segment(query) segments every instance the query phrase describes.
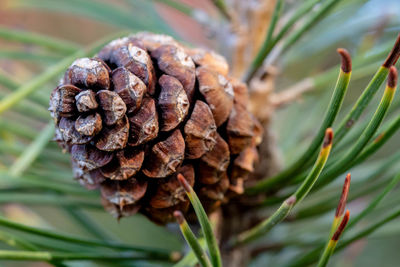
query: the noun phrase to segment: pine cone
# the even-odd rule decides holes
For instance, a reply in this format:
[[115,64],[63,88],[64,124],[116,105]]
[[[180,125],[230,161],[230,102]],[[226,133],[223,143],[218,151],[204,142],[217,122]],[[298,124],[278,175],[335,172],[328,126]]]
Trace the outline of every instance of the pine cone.
[[177,179],[177,174],[181,173],[195,189],[208,212],[227,202],[230,198],[243,192],[243,182],[252,171],[258,156],[256,146],[261,143],[262,127],[248,110],[248,94],[246,85],[228,76],[228,65],[223,57],[207,50],[187,48],[168,36],[148,33],[140,33],[125,38],[114,40],[103,48],[95,58],[79,58],[69,67],[59,85],[51,94],[49,109],[57,127],[55,139],[65,151],[71,152],[74,175],[88,189],[100,189],[104,208],[118,218],[141,212],[157,223],[163,224],[173,220],[172,212],[177,209],[187,214],[190,204]]

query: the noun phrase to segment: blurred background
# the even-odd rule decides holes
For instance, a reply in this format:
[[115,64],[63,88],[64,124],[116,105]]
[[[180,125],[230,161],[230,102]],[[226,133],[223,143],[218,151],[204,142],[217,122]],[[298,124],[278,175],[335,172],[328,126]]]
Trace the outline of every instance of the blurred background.
[[[127,0],[0,0],[0,83],[0,99],[36,77],[59,62],[79,47],[86,47],[105,37],[123,30],[128,32],[149,31],[168,34],[191,45],[211,48],[224,55],[231,63],[233,74],[240,78],[254,55],[254,51],[245,53],[245,59],[238,60],[239,47],[252,46],[251,39],[242,40],[235,30],[219,13],[212,1],[202,0],[171,1],[184,4],[185,10],[169,5],[169,1]],[[38,141],[38,136],[43,132],[50,117],[46,110],[50,92],[58,82],[55,77],[0,116],[0,178],[0,213],[8,219],[25,224],[90,238],[102,237],[122,241],[129,244],[162,248],[181,251],[185,247],[184,242],[175,225],[167,227],[156,226],[140,215],[122,219],[118,222],[101,209],[96,191],[88,194],[72,178],[68,156],[63,154],[56,144]],[[282,166],[288,164],[305,150],[318,128],[335,83],[339,60],[335,48],[342,47],[349,49],[354,61],[354,72],[341,114],[348,111],[385,58],[400,30],[400,2],[396,0],[343,0],[317,24],[289,48],[269,57],[270,62],[265,68],[273,81],[273,90],[277,93],[299,86],[306,92],[289,103],[282,103],[271,118],[271,125],[276,141]],[[321,215],[308,217],[295,223],[281,225],[273,231],[266,242],[273,242],[283,237],[288,244],[285,248],[256,254],[251,266],[281,266],[312,246],[314,240],[326,237],[332,216],[333,208]],[[400,220],[395,220],[367,238],[353,244],[335,256],[330,266],[372,266],[391,267],[399,266]],[[395,156],[399,149],[400,139],[398,133],[365,164],[355,167],[352,171],[354,183],[367,186],[383,187],[385,179],[400,169],[399,158],[382,172],[377,168],[382,160]],[[48,49],[9,37],[13,30],[39,34],[62,40],[65,45],[64,49]],[[301,203],[297,210],[307,212],[307,208],[323,202],[333,189],[340,188],[341,180]],[[376,212],[359,224],[367,224],[395,205],[399,205],[399,191],[393,193],[382,202]],[[303,1],[286,0],[284,8],[282,23],[294,12]],[[373,194],[350,201],[349,209],[356,214]],[[2,261],[0,266],[51,266],[45,263]],[[399,95],[386,121],[399,115]],[[68,263],[67,266],[108,266],[86,261]],[[371,115],[380,100],[376,97],[365,114],[366,119]],[[34,242],[44,245],[47,241],[41,237],[22,234]],[[254,13],[259,1],[248,0],[244,5]],[[359,132],[355,131],[342,143],[343,147],[351,143]],[[265,16],[271,14],[275,1],[265,1],[271,8],[260,15]],[[21,163],[21,156],[30,148],[33,155]],[[64,243],[53,241],[48,246],[65,248]],[[131,266],[156,266],[159,264],[142,262]],[[265,30],[268,25],[250,30],[254,33]],[[32,147],[34,140],[41,149],[35,151]],[[0,242],[0,249],[9,249],[8,245]],[[16,170],[14,176],[7,172],[10,168]],[[352,187],[350,194],[356,194],[357,188]],[[237,8],[233,0],[226,3]],[[68,191],[57,190],[57,186],[61,186]],[[6,232],[13,232],[6,228],[0,228]],[[364,125],[369,121],[365,120],[360,123]],[[297,244],[301,238],[302,247]]]

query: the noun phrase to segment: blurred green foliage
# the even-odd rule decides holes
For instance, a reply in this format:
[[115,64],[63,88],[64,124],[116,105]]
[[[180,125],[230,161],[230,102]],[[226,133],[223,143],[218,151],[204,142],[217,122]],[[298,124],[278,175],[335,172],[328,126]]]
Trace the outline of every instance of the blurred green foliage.
[[[84,54],[94,54],[101,44],[129,31],[150,31],[168,34],[189,43],[200,33],[184,34],[185,24],[182,29],[169,26],[179,12],[186,14],[187,20],[192,22],[198,9],[177,1],[165,1],[131,0],[5,0],[0,3],[0,25],[0,169],[0,198],[1,216],[13,221],[86,239],[157,249],[186,252],[187,248],[175,225],[166,228],[154,225],[140,215],[117,221],[104,211],[98,202],[98,193],[86,191],[73,180],[68,156],[64,155],[55,143],[50,142],[52,128],[48,124],[50,117],[47,112],[48,98],[60,75],[73,59]],[[306,79],[310,80],[314,88],[299,100],[277,111],[272,127],[277,134],[277,140],[285,165],[292,163],[306,150],[317,132],[334,87],[339,61],[335,51],[337,47],[346,47],[352,55],[354,70],[348,93],[334,129],[352,106],[384,59],[400,29],[400,6],[397,0],[351,0],[342,1],[299,39],[287,46],[275,63],[281,70],[276,86],[278,93]],[[258,243],[273,248],[255,256],[251,266],[284,266],[326,241],[333,212],[340,194],[342,180],[340,176],[335,182],[308,197],[293,210],[292,217],[299,220],[283,222]],[[374,156],[351,169],[353,180],[349,198],[350,209],[354,215],[361,211],[373,197],[377,196],[400,170],[398,148],[400,144],[400,136],[397,132]],[[398,218],[333,257],[331,266],[398,266],[396,248],[399,244],[400,228]],[[22,248],[34,251],[36,247],[50,251],[98,253],[121,253],[121,249],[97,248],[74,242],[64,242],[11,229],[0,225],[0,240],[9,242],[0,243],[0,249]],[[362,229],[378,221],[391,212],[400,199],[396,191],[388,194],[374,211],[344,235],[343,240],[352,237]],[[341,159],[344,151],[356,141],[378,105],[379,97],[374,97],[357,126],[344,139],[340,146],[333,148],[333,159]],[[146,261],[95,262],[91,261],[66,262],[66,266],[167,266],[173,263]],[[383,126],[399,116],[400,99],[397,94]],[[284,1],[283,14],[290,13],[304,3],[291,3]],[[2,266],[34,266],[31,262],[1,261]],[[210,18],[226,28],[226,20],[211,13]],[[269,205],[261,212],[268,216],[278,205]],[[287,191],[279,192],[278,197],[294,190],[290,186]],[[212,45],[214,40],[205,39],[203,44]],[[297,25],[304,25],[307,17]],[[181,11],[171,11],[171,7]]]

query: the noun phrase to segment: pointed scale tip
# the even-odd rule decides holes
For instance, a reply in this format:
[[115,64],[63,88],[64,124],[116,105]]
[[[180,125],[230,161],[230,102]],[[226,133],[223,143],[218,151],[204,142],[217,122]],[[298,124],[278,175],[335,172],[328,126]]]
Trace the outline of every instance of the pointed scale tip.
[[342,48],[338,48],[337,51],[341,57],[341,68],[343,72],[347,73],[351,72],[352,68],[352,62],[351,57],[349,53],[346,49]]
[[184,223],[184,219],[185,220],[183,215],[181,211],[176,210],[176,211],[173,212],[173,214],[177,221],[180,225]]
[[389,68],[395,64],[397,64],[396,63],[400,56],[400,34],[398,34],[396,41],[391,51],[383,64],[384,67]]
[[331,240],[335,241],[339,241],[338,240],[343,232],[349,220],[350,214],[349,210],[347,210],[340,224],[335,232],[332,237]]
[[119,202],[119,205],[118,206],[121,213],[123,212],[123,209],[126,204],[126,203],[125,199],[121,197],[118,202]]
[[333,132],[332,128],[327,128],[326,130],[324,139],[323,144],[323,148],[324,148],[332,144],[333,136]]
[[397,84],[398,77],[398,73],[396,67],[392,66],[391,65],[388,77],[388,79],[387,83],[388,87],[393,88],[395,88]]
[[189,193],[191,191],[191,187],[183,175],[179,173],[177,176],[179,182],[186,192]]
[[343,215],[344,213],[345,208],[347,200],[349,189],[350,187],[351,175],[349,172],[346,177],[344,182],[341,196],[336,210],[335,217],[339,217]]

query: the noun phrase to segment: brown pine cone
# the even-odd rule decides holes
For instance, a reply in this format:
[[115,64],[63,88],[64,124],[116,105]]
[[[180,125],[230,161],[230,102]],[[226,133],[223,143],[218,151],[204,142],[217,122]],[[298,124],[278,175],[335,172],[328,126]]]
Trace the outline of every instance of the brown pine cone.
[[259,123],[248,111],[248,94],[246,85],[228,77],[228,65],[224,58],[210,51],[184,47],[169,36],[146,33],[140,33],[125,38],[114,40],[103,48],[95,58],[79,58],[69,67],[59,85],[51,94],[49,109],[56,125],[56,140],[64,150],[71,153],[73,170],[76,178],[89,189],[100,188],[104,208],[117,217],[127,216],[140,212],[156,222],[163,224],[173,220],[172,212],[177,209],[187,214],[190,204],[177,179],[177,174],[181,173],[195,189],[207,210],[212,210],[227,202],[230,197],[243,193],[243,182],[252,171],[258,156],[256,146],[261,143],[262,129]]

